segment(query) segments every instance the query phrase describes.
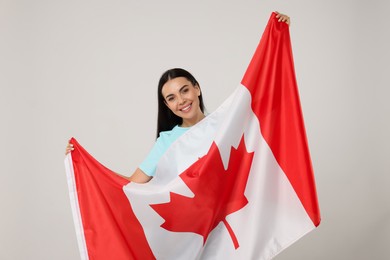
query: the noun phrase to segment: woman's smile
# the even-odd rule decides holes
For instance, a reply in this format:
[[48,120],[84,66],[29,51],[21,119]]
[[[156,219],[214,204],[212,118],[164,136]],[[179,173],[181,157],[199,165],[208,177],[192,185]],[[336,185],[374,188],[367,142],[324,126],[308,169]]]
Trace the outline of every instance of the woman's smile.
[[189,104],[184,107],[178,110],[180,110],[180,111],[185,113],[189,112],[192,106],[192,102],[191,104]]

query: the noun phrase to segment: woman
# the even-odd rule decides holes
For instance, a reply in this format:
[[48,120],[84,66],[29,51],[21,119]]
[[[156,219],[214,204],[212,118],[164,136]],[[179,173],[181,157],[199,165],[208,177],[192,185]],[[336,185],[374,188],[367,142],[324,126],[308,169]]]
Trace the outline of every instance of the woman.
[[[145,183],[150,181],[155,173],[157,163],[161,157],[172,143],[192,126],[196,124],[205,117],[203,100],[201,90],[198,82],[188,71],[178,68],[166,71],[161,77],[158,86],[158,111],[157,134],[157,139],[152,149],[149,154],[130,177],[120,175],[133,182],[140,183]],[[290,26],[290,19],[287,15],[281,14],[276,12],[277,16],[279,22],[285,22]],[[74,149],[72,144],[68,143],[65,154],[67,154]]]

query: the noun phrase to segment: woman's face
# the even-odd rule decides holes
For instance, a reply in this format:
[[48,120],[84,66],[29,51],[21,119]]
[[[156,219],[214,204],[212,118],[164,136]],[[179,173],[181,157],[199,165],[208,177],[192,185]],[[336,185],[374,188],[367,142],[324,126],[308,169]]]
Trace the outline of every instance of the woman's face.
[[172,112],[183,119],[183,123],[182,126],[190,126],[197,123],[199,121],[204,117],[203,113],[201,111],[199,101],[199,97],[201,93],[199,86],[195,85],[195,87],[186,77],[178,77],[168,81],[163,85],[162,89],[162,93],[165,103]]

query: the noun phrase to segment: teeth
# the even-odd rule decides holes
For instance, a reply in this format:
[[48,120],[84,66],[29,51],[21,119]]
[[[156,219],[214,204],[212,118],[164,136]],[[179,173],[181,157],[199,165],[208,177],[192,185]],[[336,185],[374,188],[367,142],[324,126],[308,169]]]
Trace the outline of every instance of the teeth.
[[181,109],[181,111],[185,111],[189,110],[189,109],[191,106],[191,104]]

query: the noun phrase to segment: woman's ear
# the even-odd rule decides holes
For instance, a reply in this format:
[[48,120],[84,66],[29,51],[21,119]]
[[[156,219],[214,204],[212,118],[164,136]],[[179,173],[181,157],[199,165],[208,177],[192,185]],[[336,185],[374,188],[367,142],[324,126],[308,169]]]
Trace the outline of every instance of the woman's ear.
[[196,83],[195,88],[196,88],[198,93],[197,94],[198,98],[201,94],[201,90],[199,85],[197,84]]

